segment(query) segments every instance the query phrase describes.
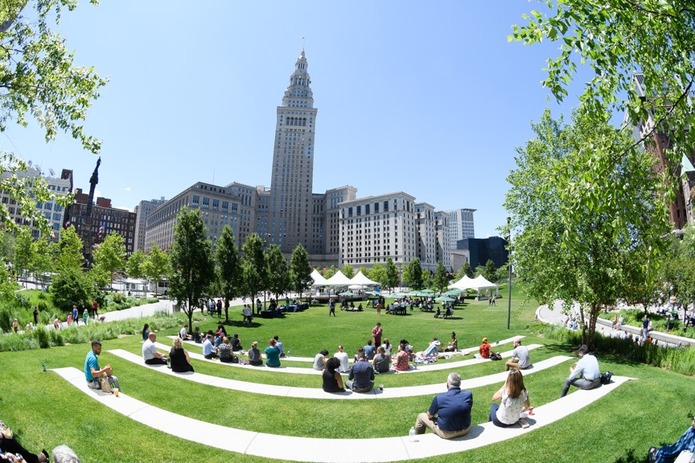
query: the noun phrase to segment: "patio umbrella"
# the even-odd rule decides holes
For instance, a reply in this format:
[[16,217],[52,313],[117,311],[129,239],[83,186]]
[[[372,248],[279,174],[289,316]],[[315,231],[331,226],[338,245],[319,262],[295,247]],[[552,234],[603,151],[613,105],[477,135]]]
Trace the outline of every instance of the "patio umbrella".
[[437,297],[435,300],[439,302],[447,302],[445,303],[451,302],[455,302],[456,300],[448,296],[439,296],[441,297]]
[[451,296],[457,296],[463,293],[464,291],[460,289],[452,289],[447,291],[442,295]]
[[355,295],[353,292],[348,290],[338,294],[341,296],[350,297],[351,297]]

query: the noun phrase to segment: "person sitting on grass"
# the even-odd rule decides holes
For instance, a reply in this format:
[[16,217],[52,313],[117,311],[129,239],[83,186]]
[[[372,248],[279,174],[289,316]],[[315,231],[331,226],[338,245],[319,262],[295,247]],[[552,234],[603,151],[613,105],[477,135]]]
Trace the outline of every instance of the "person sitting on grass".
[[340,366],[340,362],[336,357],[331,357],[326,362],[326,367],[322,374],[322,387],[325,392],[333,393],[340,392],[345,392],[342,378],[340,374],[337,370]]
[[[521,412],[530,408],[528,393],[524,385],[523,376],[518,369],[512,369],[509,373],[504,385],[492,396],[492,403],[489,415],[489,419],[495,426],[504,427],[512,426],[518,423],[521,416]],[[499,405],[496,401],[500,401]]]
[[98,361],[98,355],[100,355],[102,348],[101,342],[97,340],[93,340],[91,343],[91,349],[87,354],[85,359],[84,368],[85,377],[89,387],[93,389],[101,389],[100,378],[105,377],[112,388],[120,388],[118,378],[112,375],[112,368],[110,364],[105,366],[104,368],[100,368]]
[[673,462],[677,457],[679,461],[681,460],[680,456],[682,452],[690,452],[690,457],[689,461],[692,461],[692,454],[695,454],[695,417],[694,417],[691,425],[678,440],[678,441],[671,445],[664,446],[658,449],[651,447],[648,455],[649,463],[668,463]]
[[239,337],[239,335],[235,333],[230,341],[231,342],[232,350],[235,352],[244,350],[243,349]]
[[484,337],[480,346],[479,347],[479,353],[481,358],[489,359],[494,360],[501,360],[501,355],[491,350],[491,346],[488,342],[488,338]]
[[446,352],[456,352],[458,349],[458,344],[456,336],[456,333],[452,331],[451,336],[451,340],[448,344],[446,348],[443,350]]
[[45,449],[41,452],[37,454],[31,453],[16,440],[11,428],[1,421],[0,422],[0,462],[25,462],[29,463],[44,462],[49,462],[48,454]]
[[191,340],[191,336],[187,333],[186,325],[183,325],[181,329],[180,328],[179,337],[180,339],[185,341],[186,340]]
[[189,354],[183,347],[183,343],[180,337],[173,338],[172,347],[170,351],[169,356],[171,363],[171,368],[173,372],[181,373],[186,372],[193,372],[194,370],[190,362]]
[[265,350],[266,358],[266,365],[273,368],[280,367],[281,363],[280,362],[280,350],[276,347],[277,341],[272,337],[268,342],[268,346]]
[[249,364],[253,366],[262,366],[263,362],[260,351],[258,348],[258,343],[259,342],[255,341],[251,343],[251,348],[248,353]]
[[156,333],[150,332],[148,335],[148,339],[143,343],[142,348],[142,355],[144,360],[146,364],[151,365],[164,364],[165,366],[168,362],[168,359],[162,354],[158,352],[155,344],[156,340]]
[[219,358],[219,356],[215,353],[215,349],[212,342],[212,334],[207,334],[204,339],[202,347],[203,349],[203,354],[206,359],[210,359]]

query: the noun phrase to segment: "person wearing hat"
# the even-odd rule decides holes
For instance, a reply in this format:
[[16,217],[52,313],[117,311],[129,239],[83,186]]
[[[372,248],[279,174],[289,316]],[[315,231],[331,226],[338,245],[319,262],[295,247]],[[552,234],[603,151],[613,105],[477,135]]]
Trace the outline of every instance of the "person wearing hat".
[[570,374],[563,387],[560,397],[564,397],[572,385],[585,390],[595,389],[601,385],[600,378],[600,370],[596,357],[588,353],[588,347],[585,345],[581,345],[577,352],[580,359],[575,365],[570,368]]
[[484,337],[481,344],[479,348],[479,353],[481,358],[489,359],[494,360],[501,360],[502,358],[501,354],[495,352],[491,350],[491,346],[488,342],[488,338]]
[[89,387],[93,389],[101,389],[99,378],[106,377],[112,388],[120,388],[118,378],[112,375],[112,369],[111,365],[107,365],[103,368],[100,368],[97,357],[100,355],[102,347],[101,342],[97,340],[93,340],[91,343],[91,349],[87,354],[85,359],[84,368],[85,377]]

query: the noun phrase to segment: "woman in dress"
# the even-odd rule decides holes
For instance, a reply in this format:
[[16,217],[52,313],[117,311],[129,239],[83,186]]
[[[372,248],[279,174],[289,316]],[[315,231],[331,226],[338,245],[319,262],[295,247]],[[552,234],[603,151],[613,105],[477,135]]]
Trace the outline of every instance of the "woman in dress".
[[[523,376],[518,369],[512,369],[509,373],[508,377],[504,385],[492,397],[493,403],[490,410],[489,418],[496,426],[503,427],[507,427],[515,425],[521,417],[522,411],[530,408],[528,393],[524,385]],[[496,401],[500,401],[499,405]]]
[[268,341],[268,346],[264,351],[267,357],[266,364],[269,367],[280,367],[280,359],[279,361],[280,352],[276,345],[276,340],[272,338]]
[[406,348],[404,344],[399,344],[398,350],[398,354],[396,356],[395,369],[398,371],[407,371],[409,368],[409,356],[407,352],[406,353]]
[[338,392],[344,392],[345,390],[341,375],[337,370],[340,366],[340,362],[336,357],[332,357],[327,360],[325,369],[322,374],[322,381],[323,379],[322,387],[325,392],[333,393]]
[[183,344],[181,338],[177,337],[173,339],[173,346],[169,354],[170,364],[172,371],[179,373],[186,372],[192,372],[195,370],[190,363],[189,353],[183,348]]
[[248,352],[249,364],[255,366],[259,366],[263,365],[263,362],[260,351],[258,348],[258,342],[254,341],[251,345],[251,349]]

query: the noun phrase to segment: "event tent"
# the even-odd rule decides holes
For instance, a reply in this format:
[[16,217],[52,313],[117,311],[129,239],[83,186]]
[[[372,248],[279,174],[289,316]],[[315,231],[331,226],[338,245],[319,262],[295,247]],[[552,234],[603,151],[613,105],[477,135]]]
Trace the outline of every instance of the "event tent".
[[325,285],[330,286],[348,286],[351,284],[351,280],[346,277],[342,272],[343,271],[338,270],[333,276],[326,281]]
[[367,277],[363,274],[361,270],[350,280],[351,285],[371,286],[375,285],[379,285],[379,283],[372,280]]
[[449,289],[459,289],[461,290],[472,289],[476,287],[470,283],[474,281],[466,275],[464,275],[461,279],[453,283],[448,286]]
[[310,276],[313,280],[313,282],[312,286],[324,286],[328,284],[327,280],[317,271],[319,270],[314,269]]

